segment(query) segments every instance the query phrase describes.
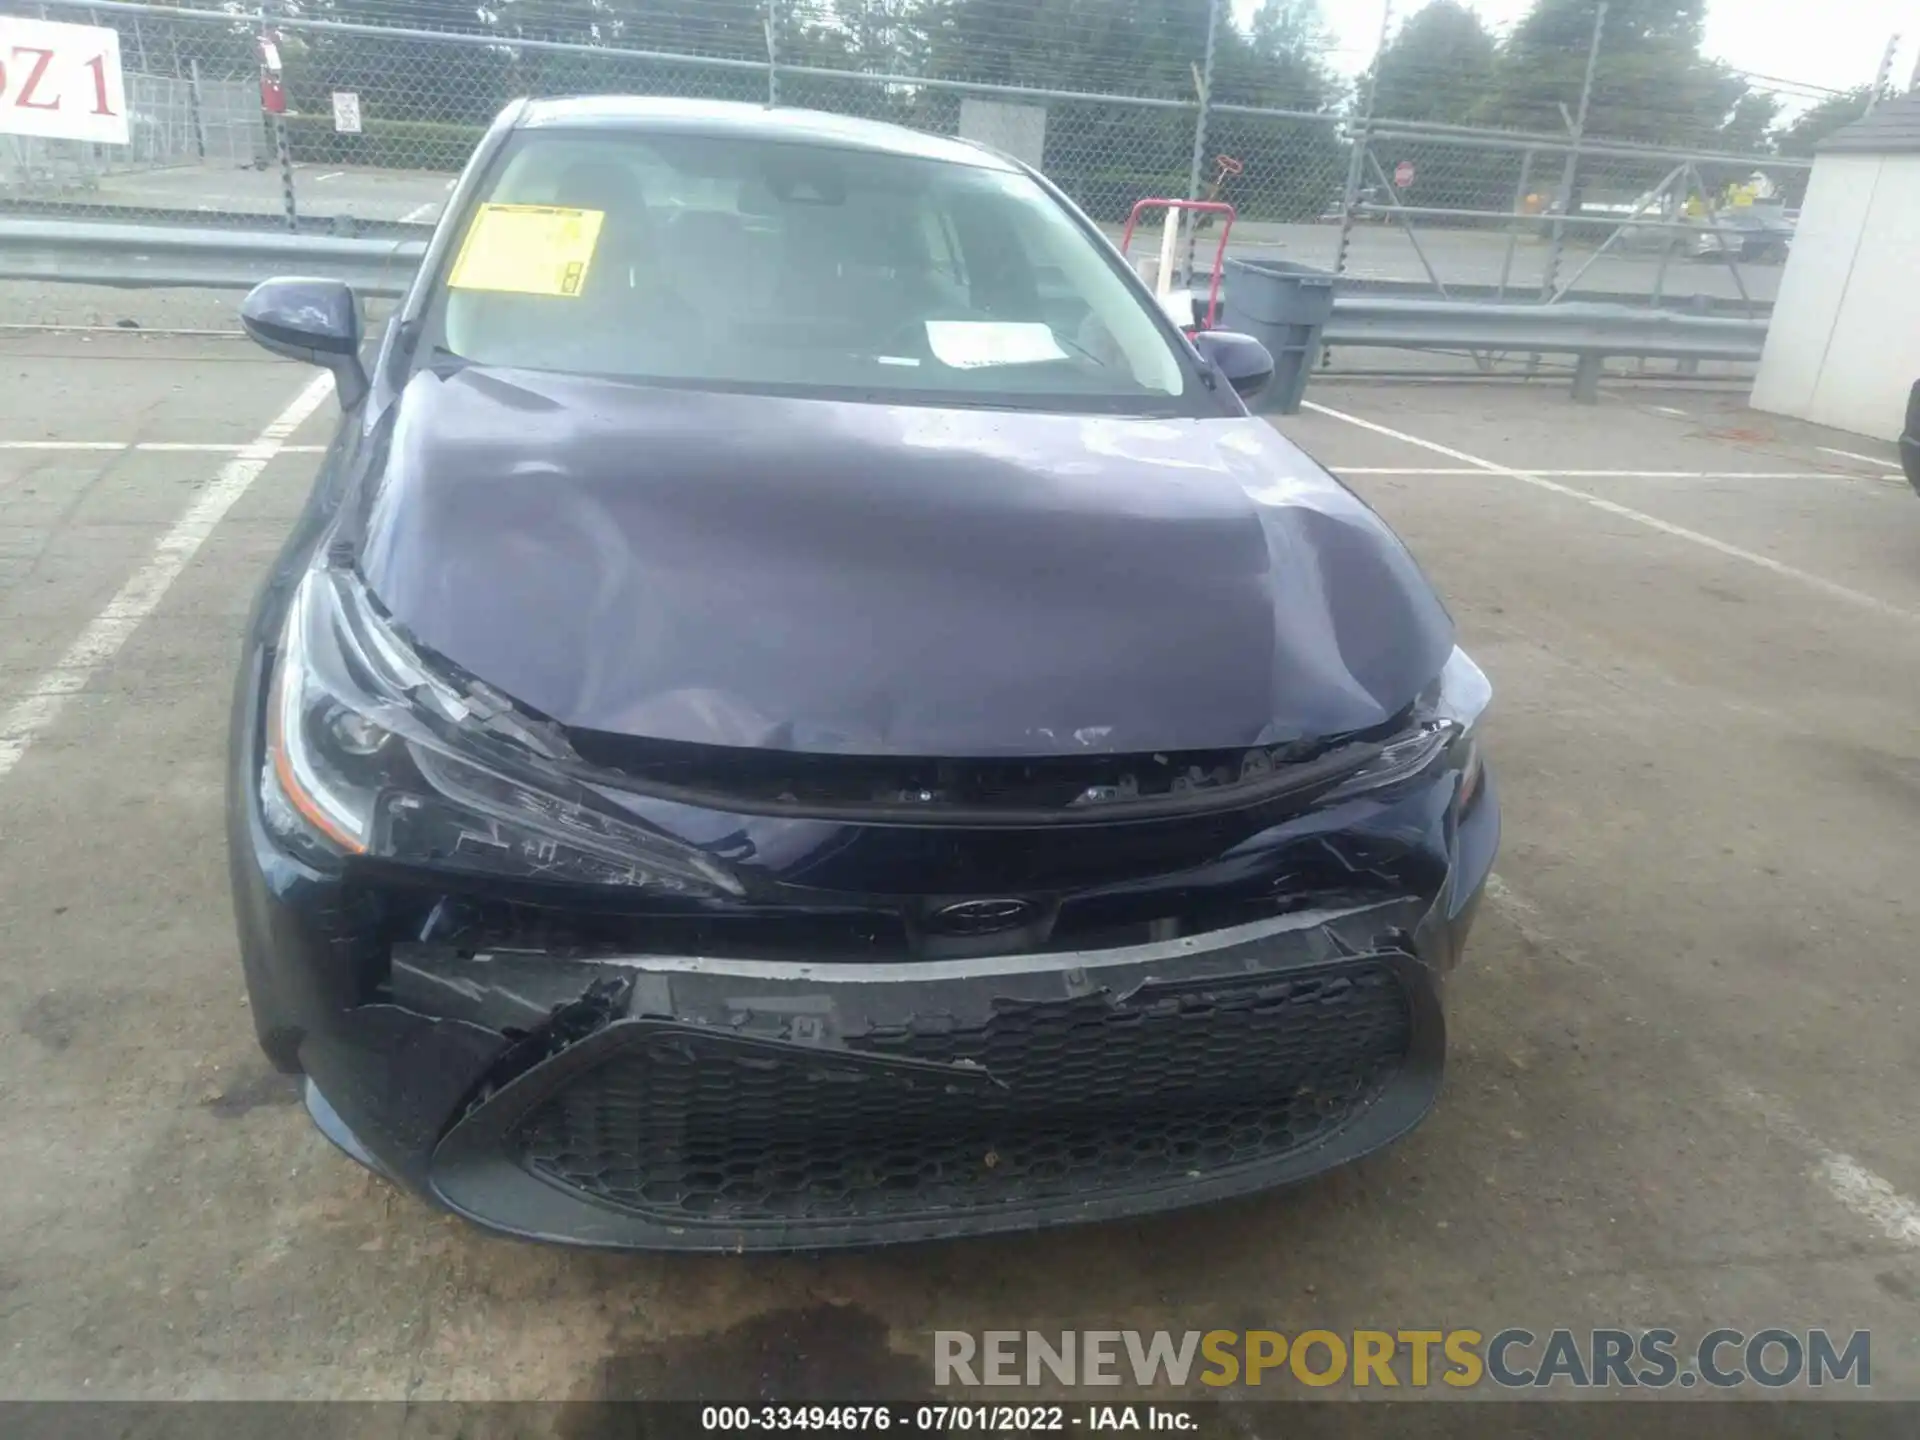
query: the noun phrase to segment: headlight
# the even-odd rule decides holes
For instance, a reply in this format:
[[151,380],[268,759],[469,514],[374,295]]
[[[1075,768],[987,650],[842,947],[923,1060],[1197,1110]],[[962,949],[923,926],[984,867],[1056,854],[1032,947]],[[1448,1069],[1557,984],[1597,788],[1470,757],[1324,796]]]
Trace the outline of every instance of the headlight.
[[1464,650],[1455,646],[1434,687],[1432,704],[1434,717],[1456,727],[1464,734],[1471,734],[1477,727],[1492,698],[1492,686],[1486,675]]
[[569,773],[566,741],[478,684],[465,685],[429,666],[377,611],[355,576],[322,567],[308,572],[292,600],[268,698],[261,794],[266,822],[289,844],[331,855],[359,855],[498,876],[636,887],[681,894],[742,893],[739,882],[702,852],[621,816]]
[[1477,796],[1484,774],[1477,733],[1481,720],[1492,699],[1492,687],[1483,670],[1457,645],[1452,652],[1435,686],[1433,712],[1438,719],[1455,731],[1453,749],[1461,774],[1458,804],[1463,810]]
[[1427,771],[1445,755],[1462,774],[1459,803],[1463,807],[1470,802],[1480,783],[1481,771],[1476,733],[1478,722],[1491,700],[1492,688],[1486,676],[1464,651],[1456,647],[1439,675],[1415,701],[1413,726],[1380,745],[1364,766],[1319,797],[1324,804],[1379,791]]

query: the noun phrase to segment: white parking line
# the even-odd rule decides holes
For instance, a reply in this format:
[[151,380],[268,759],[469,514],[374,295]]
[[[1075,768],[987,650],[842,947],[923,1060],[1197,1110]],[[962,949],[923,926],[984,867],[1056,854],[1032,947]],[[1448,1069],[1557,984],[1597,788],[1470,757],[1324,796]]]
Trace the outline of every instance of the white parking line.
[[[250,450],[254,446],[222,443],[181,442],[134,442],[128,447],[138,452],[159,453],[240,453]],[[277,454],[323,454],[327,447],[315,444],[280,445]]]
[[424,219],[433,213],[439,206],[441,202],[437,201],[431,201],[416,207],[402,215],[400,219],[400,223],[411,223]]
[[223,466],[216,477],[156,544],[152,554],[53,665],[0,718],[0,780],[10,773],[31,746],[58,718],[69,697],[82,690],[101,666],[112,659],[153,610],[223,517],[273,459],[287,448],[284,441],[324,402],[334,386],[331,374],[315,377],[257,437]]
[[314,183],[323,183],[340,178],[345,172],[329,172],[314,177]]
[[1513,890],[1500,874],[1494,873],[1488,876],[1484,892],[1486,898],[1531,945],[1540,950],[1557,956],[1571,966],[1603,975],[1608,972],[1588,961],[1581,950],[1547,931],[1538,908]]
[[1898,472],[1904,468],[1898,463],[1827,446],[1817,446],[1822,452],[1860,462],[1883,467]]
[[[1776,480],[1856,479],[1860,478],[1835,471],[1809,472],[1647,471],[1530,469],[1524,473],[1542,477],[1612,479]],[[1470,477],[1490,473],[1482,468],[1361,467],[1328,466],[1335,474],[1363,476],[1413,476]]]
[[[239,453],[252,450],[258,441],[247,444],[199,442],[60,441],[0,440],[0,451],[75,452],[116,452],[130,449],[139,452],[170,453]],[[325,445],[280,445],[276,454],[324,454]]]
[[[1910,1248],[1920,1248],[1920,1205],[1851,1156],[1824,1145],[1779,1102],[1746,1085],[1728,1080],[1722,1086],[1728,1103],[1757,1117],[1771,1133],[1802,1151],[1809,1161],[1809,1174],[1844,1207],[1894,1241]],[[1489,875],[1485,897],[1529,943],[1576,966],[1608,977],[1613,971],[1592,964],[1548,929],[1537,906],[1513,890],[1499,874]]]
[[1304,408],[1360,428],[1446,457],[1491,474],[1496,474],[1578,501],[1609,514],[1758,567],[1856,607],[1908,622],[1920,622],[1920,614],[1768,557],[1547,478],[1535,472],[1519,470],[1307,400]]
[[1849,1155],[1828,1148],[1790,1114],[1782,1104],[1744,1086],[1730,1085],[1727,1092],[1734,1103],[1758,1116],[1770,1131],[1805,1152],[1811,1161],[1811,1173],[1838,1202],[1893,1241],[1909,1248],[1920,1248],[1920,1205]]
[[131,328],[118,325],[62,324],[8,321],[0,321],[0,334],[17,332],[37,334],[111,334],[117,336],[136,334],[143,337],[249,339],[243,330],[160,326]]

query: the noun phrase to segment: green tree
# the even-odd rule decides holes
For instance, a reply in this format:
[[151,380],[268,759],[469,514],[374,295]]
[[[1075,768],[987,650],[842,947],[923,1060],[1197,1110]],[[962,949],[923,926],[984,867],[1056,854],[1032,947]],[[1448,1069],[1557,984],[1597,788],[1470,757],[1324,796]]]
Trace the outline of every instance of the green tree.
[[[1476,13],[1458,0],[1434,0],[1407,20],[1379,57],[1375,114],[1383,120],[1449,124],[1471,123],[1492,86],[1497,62],[1497,44]],[[1414,140],[1398,138],[1376,142],[1371,151],[1383,170],[1393,172],[1403,162],[1413,167],[1415,178],[1410,189],[1393,188],[1393,194],[1411,205],[1505,212],[1513,203],[1523,164],[1518,152],[1453,145],[1442,139]],[[1380,191],[1383,182],[1370,163],[1362,174],[1362,185]]]
[[[1047,109],[1045,170],[1098,219],[1119,220],[1138,198],[1186,194],[1196,117],[1194,109],[1130,104],[1125,96],[1194,102],[1207,38],[1210,0],[916,0],[912,26],[924,47],[921,73],[931,77],[1087,93],[1089,99],[1034,99]],[[1222,3],[1215,47],[1214,98],[1222,103],[1322,112],[1332,105],[1340,90],[1324,62],[1326,40],[1314,0],[1267,0],[1242,31]],[[1218,154],[1234,154],[1247,167],[1235,190],[1267,212],[1300,204],[1288,198],[1317,163],[1308,152],[1330,142],[1330,127],[1214,113],[1205,169]],[[953,130],[958,97],[929,87],[915,87],[893,115],[933,129]],[[851,28],[837,25],[818,30],[808,44],[840,46],[855,61]],[[843,109],[859,102],[839,81],[826,102]],[[799,97],[803,87],[783,85]]]
[[1779,97],[1771,92],[1750,90],[1736,101],[1731,113],[1723,124],[1716,139],[1716,148],[1743,154],[1759,154],[1772,148],[1772,133],[1782,105]]
[[1193,93],[1192,67],[1204,52],[1208,0],[916,0],[917,24],[926,36],[926,74],[934,77],[1104,93],[1190,99]]
[[798,62],[890,74],[926,74],[929,57],[929,25],[937,19],[936,0],[808,0],[803,5],[789,0],[785,8],[798,24],[791,58]]
[[1329,109],[1344,93],[1325,60],[1332,45],[1316,0],[1263,0],[1244,35],[1228,22],[1216,38],[1215,99],[1223,103],[1318,112]]
[[[1316,218],[1340,189],[1348,154],[1330,121],[1217,110],[1211,115],[1206,162],[1209,172],[1214,156],[1229,155],[1241,162],[1243,173],[1228,180],[1222,193],[1247,218],[1269,221]],[[1263,0],[1244,33],[1227,23],[1217,37],[1214,99],[1222,104],[1332,116],[1348,93],[1327,62],[1331,42],[1316,0]]]
[[1777,143],[1781,155],[1808,159],[1814,155],[1819,145],[1841,130],[1865,117],[1873,96],[1873,86],[1866,85],[1825,99],[1801,114],[1779,132]]
[[1305,61],[1324,73],[1323,58],[1332,43],[1318,0],[1262,0],[1252,19],[1245,38],[1253,53],[1262,59],[1290,64]]
[[[1593,136],[1674,146],[1712,143],[1747,88],[1743,80],[1700,56],[1706,0],[1609,0],[1586,131]],[[1500,49],[1492,86],[1476,118],[1507,128],[1559,133],[1578,106],[1600,0],[1537,0]]]
[[1456,0],[1434,0],[1406,21],[1379,57],[1376,114],[1390,119],[1461,124],[1469,122],[1487,95],[1496,70],[1497,44],[1475,11]]

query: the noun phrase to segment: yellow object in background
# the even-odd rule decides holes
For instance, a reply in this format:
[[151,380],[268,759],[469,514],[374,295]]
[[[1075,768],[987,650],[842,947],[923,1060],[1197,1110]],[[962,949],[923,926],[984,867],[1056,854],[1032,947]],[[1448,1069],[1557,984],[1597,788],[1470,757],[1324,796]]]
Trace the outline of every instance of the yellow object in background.
[[450,288],[569,298],[577,297],[584,288],[604,219],[603,211],[536,205],[482,204],[476,213],[448,280]]

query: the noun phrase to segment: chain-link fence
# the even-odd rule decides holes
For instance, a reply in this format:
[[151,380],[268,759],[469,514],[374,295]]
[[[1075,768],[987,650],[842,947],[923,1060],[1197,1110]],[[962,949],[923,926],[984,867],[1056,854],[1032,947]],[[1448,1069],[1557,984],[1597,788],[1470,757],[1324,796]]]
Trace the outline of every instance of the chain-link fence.
[[1360,135],[1360,182],[1343,219],[1330,264],[1360,281],[1413,281],[1464,299],[1557,300],[1576,293],[1709,303],[1698,307],[1745,312],[1771,303],[1790,245],[1809,165],[1778,157],[1638,150],[1591,141],[1385,128]]
[[250,166],[263,161],[269,150],[257,83],[250,79],[230,80],[148,74],[135,71],[125,74],[129,112],[129,143],[123,146],[0,134],[0,185],[21,194],[63,195],[97,193],[102,177],[193,165]]
[[[1567,293],[1769,301],[1808,163],[1760,149],[1772,113],[1703,62],[1653,82],[1647,56],[1608,51],[1604,4],[1536,55],[1525,23],[1502,43],[1525,63],[1497,69],[1491,37],[1449,52],[1443,2],[1414,17],[1355,79],[1330,66],[1302,6],[1279,0],[1252,7],[1221,0],[571,0],[302,0],[267,13],[109,0],[34,0],[28,8],[49,18],[116,27],[128,72],[132,143],[118,148],[0,137],[0,210],[137,219],[200,217],[202,223],[288,223],[344,230],[429,223],[488,120],[513,97],[618,91],[810,107],[983,140],[1037,165],[1099,222],[1116,226],[1139,197],[1216,194],[1238,207],[1234,250],[1336,268],[1360,283],[1416,285],[1460,295],[1552,298]],[[286,113],[262,113],[263,40],[271,41]]]

